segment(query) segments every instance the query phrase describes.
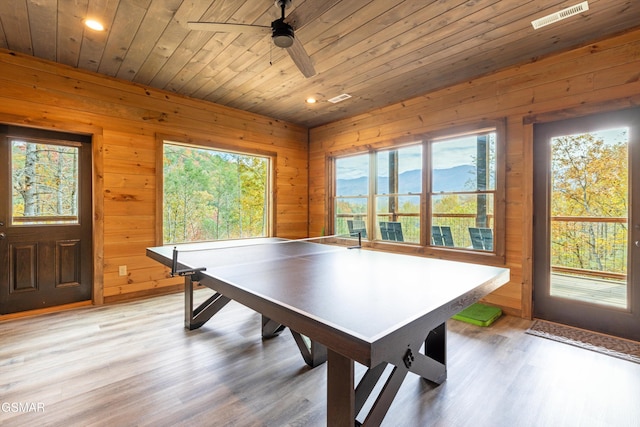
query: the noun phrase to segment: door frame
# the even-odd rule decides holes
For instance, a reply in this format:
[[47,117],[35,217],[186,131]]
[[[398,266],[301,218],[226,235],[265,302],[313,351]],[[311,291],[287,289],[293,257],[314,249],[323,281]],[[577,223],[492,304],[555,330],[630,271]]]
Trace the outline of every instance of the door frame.
[[[627,284],[636,284],[628,291],[628,309],[619,309],[607,306],[575,302],[575,307],[584,306],[591,316],[585,316],[583,311],[579,313],[577,308],[573,308],[560,315],[554,314],[552,320],[568,324],[576,324],[580,327],[614,335],[620,335],[616,330],[624,329],[627,324],[634,324],[640,313],[640,291],[638,283],[638,275],[640,271],[634,271],[631,267],[639,256],[637,251],[632,249],[633,241],[640,239],[638,221],[633,221],[640,216],[640,198],[633,196],[631,183],[640,181],[640,149],[631,150],[632,144],[640,140],[637,136],[640,132],[632,132],[631,137],[635,139],[629,141],[629,213],[635,212],[635,218],[629,215],[628,222],[630,228],[628,236],[628,255],[627,265],[629,266]],[[535,136],[532,122],[530,128],[529,153],[531,157],[531,210],[533,217],[531,223],[531,271],[531,315],[536,315],[533,309],[536,274],[535,261],[536,256],[544,256],[548,258],[549,252],[549,222],[545,220],[535,223],[536,211],[539,219],[548,211],[549,200],[543,201],[544,205],[535,206],[534,193],[536,186],[544,187],[544,193],[548,193],[549,189],[548,174],[543,177],[535,175],[534,171],[536,162],[549,161],[547,155],[543,160],[541,155],[534,150]],[[610,119],[615,127],[622,121],[626,123],[635,123],[633,118],[640,113],[640,107],[626,106],[626,108],[619,108],[591,111],[573,115],[559,114],[549,120],[534,122],[538,124],[548,124],[573,120],[588,120],[592,117],[597,118],[598,122]],[[555,299],[545,295],[547,308],[560,307],[562,298]],[[546,248],[540,248],[535,247],[535,234],[544,235]],[[640,331],[630,330],[625,338],[640,339]],[[615,315],[615,319],[609,318],[609,324],[605,325],[599,319],[603,316]],[[548,163],[543,167],[548,171]],[[546,276],[548,272],[540,273]],[[635,168],[630,166],[636,164]]]
[[[520,158],[522,162],[522,227],[521,256],[519,262],[522,269],[521,316],[529,320],[533,319],[533,224],[534,211],[533,196],[534,176],[533,169],[534,147],[534,125],[567,118],[573,118],[635,107],[638,103],[632,103],[630,98],[613,100],[606,100],[565,109],[548,111],[532,114],[526,114],[522,116],[522,153]],[[519,129],[519,123],[510,121],[509,129]],[[512,132],[516,135],[508,136],[518,138],[517,132]]]
[[[63,123],[50,120],[39,120],[31,117],[0,113],[0,123],[7,125],[73,133],[91,136],[91,158],[92,180],[91,202],[92,208],[91,228],[93,236],[92,241],[93,258],[92,263],[92,305],[102,305],[104,301],[104,196],[104,162],[103,149],[104,143],[103,128],[91,124],[78,121],[71,121]],[[24,316],[44,311],[48,312],[56,311],[56,306],[27,312],[3,315],[0,319],[5,319]],[[69,306],[86,305],[86,303],[77,303],[58,307],[59,308],[68,308]]]

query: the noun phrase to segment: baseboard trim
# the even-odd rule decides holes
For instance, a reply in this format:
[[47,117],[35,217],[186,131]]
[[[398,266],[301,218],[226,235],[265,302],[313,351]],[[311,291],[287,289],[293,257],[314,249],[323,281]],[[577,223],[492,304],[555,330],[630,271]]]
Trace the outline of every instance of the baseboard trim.
[[0,315],[0,321],[3,321],[28,317],[36,316],[44,314],[52,313],[90,306],[92,305],[92,301],[88,300],[79,302],[38,309]]

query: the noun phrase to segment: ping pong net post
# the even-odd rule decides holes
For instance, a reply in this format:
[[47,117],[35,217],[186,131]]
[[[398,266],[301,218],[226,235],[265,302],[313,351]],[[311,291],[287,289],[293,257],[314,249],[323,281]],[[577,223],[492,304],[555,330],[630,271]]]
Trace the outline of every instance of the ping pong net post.
[[358,243],[357,245],[349,246],[348,249],[357,249],[362,248],[362,232],[360,231],[357,232],[358,238]]
[[196,268],[188,269],[178,269],[178,251],[176,247],[173,247],[171,272],[172,277],[179,276],[196,276],[198,272],[202,271],[206,271],[205,267]]
[[202,271],[206,271],[205,267],[185,269],[178,269],[178,250],[174,246],[172,255],[171,272],[172,277],[179,276],[184,277],[185,281],[184,285],[185,287],[185,304],[184,308],[185,320],[185,328],[191,330],[199,328],[228,303],[230,299],[216,292],[216,293],[203,302],[198,307],[194,307],[193,282],[198,282],[200,279],[198,273]]

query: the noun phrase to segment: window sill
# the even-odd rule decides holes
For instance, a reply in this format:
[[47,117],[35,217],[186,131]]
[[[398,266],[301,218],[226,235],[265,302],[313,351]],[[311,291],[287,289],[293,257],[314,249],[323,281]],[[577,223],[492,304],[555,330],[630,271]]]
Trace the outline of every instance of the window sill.
[[382,241],[363,241],[362,246],[369,249],[393,252],[448,260],[498,266],[503,266],[507,263],[505,257],[493,252],[482,251],[470,249],[442,247],[438,246],[422,246],[418,244],[405,243]]

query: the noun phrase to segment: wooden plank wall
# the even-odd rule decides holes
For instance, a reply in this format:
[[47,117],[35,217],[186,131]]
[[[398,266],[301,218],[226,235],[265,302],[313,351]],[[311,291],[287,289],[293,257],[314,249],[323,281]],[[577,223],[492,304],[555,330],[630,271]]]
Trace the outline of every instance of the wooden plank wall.
[[[179,278],[167,278],[166,270],[145,256],[145,248],[161,243],[156,241],[156,179],[157,135],[170,136],[180,141],[204,142],[229,148],[256,150],[276,154],[275,200],[275,235],[285,237],[306,237],[308,232],[308,129],[261,116],[191,99],[36,59],[0,49],[0,123],[11,124],[92,134],[94,158],[94,233],[95,283],[94,302],[124,299],[176,288],[183,281]],[[119,265],[127,265],[128,276],[118,276]]]
[[533,122],[552,120],[640,104],[640,32],[636,31],[586,46],[578,49],[421,96],[365,114],[319,127],[310,130],[310,181],[309,185],[310,221],[310,236],[320,235],[327,224],[327,173],[326,156],[332,153],[369,146],[377,146],[398,138],[474,123],[486,119],[507,119],[506,183],[506,264],[511,270],[511,282],[485,299],[490,303],[503,307],[507,312],[525,317],[531,316],[532,263],[532,144]]

